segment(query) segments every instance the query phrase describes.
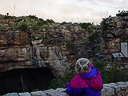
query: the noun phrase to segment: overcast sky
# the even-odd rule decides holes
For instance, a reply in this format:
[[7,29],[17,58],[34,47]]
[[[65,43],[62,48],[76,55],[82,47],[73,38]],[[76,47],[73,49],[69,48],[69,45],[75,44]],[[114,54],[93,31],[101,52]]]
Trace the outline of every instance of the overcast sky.
[[4,14],[8,13],[11,15],[18,16],[35,15],[40,18],[43,18],[44,20],[48,19],[52,19],[57,22],[64,22],[62,21],[71,22],[93,22],[96,24],[100,23],[102,19],[103,18],[107,17],[110,15],[115,16],[116,13],[118,13],[118,10],[124,10],[128,9],[128,5],[127,0],[0,0],[0,14],[6,15]]

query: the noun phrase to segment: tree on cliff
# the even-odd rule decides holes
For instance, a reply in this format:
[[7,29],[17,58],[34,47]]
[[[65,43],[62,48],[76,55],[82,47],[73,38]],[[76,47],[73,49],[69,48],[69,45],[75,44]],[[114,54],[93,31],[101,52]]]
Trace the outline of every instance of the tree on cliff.
[[86,29],[90,34],[92,32],[94,28],[93,29],[93,24],[89,23],[81,23],[79,24],[82,28]]
[[100,25],[101,25],[101,30],[103,31],[107,31],[108,27],[108,23],[107,25],[106,20],[104,17],[103,19]]

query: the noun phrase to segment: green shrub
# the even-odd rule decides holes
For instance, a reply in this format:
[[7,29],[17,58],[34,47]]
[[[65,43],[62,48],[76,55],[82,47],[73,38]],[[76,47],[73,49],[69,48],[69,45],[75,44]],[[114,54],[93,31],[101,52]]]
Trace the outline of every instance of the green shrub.
[[105,66],[107,66],[107,60],[103,58],[99,60],[97,59],[96,59],[93,61],[94,67],[101,71],[104,70]]
[[51,19],[47,19],[46,22],[48,22],[50,24],[56,23]]
[[63,22],[59,25],[63,25],[68,23],[64,21],[65,22]]
[[43,39],[49,39],[52,38],[48,35],[45,35],[45,38]]
[[49,26],[48,25],[44,25],[44,27],[47,31],[49,28]]
[[33,89],[32,92],[41,91],[37,88],[35,89]]
[[128,81],[128,68],[123,67],[125,66],[120,66],[122,65],[118,63],[112,64],[111,63],[111,67],[107,68],[108,66],[107,67],[107,62],[104,58],[99,60],[94,60],[93,64],[95,65],[93,66],[101,71],[101,73],[104,85],[106,83],[112,83],[124,81]]
[[0,13],[0,19],[4,19],[4,15],[1,15]]
[[80,23],[79,25],[83,28],[87,30],[88,26],[92,26],[92,24],[90,23]]
[[39,18],[35,16],[37,15],[29,15],[28,17],[31,19],[37,19]]
[[4,18],[5,19],[14,19],[12,18],[14,17],[10,16],[5,15]]
[[50,87],[48,88],[54,88],[52,89],[61,88],[66,88],[67,87],[67,83],[68,83],[76,76],[76,72],[73,70],[71,71],[65,76],[60,75],[58,79],[57,81],[57,79],[53,79],[50,84]]
[[72,29],[71,28],[70,32],[74,32],[76,30]]
[[123,68],[123,70],[121,70],[121,68],[120,64],[118,64],[116,63],[113,67],[108,69],[109,70],[103,70],[101,71],[102,73],[103,82],[106,83],[112,83],[113,82],[114,83],[122,81],[127,81],[128,79],[128,69],[127,68]]
[[19,29],[23,31],[27,31],[28,29],[28,25],[26,23],[22,23],[19,25]]
[[16,25],[11,25],[10,28],[11,26],[11,30],[17,30],[19,27]]
[[69,41],[69,42],[66,43],[66,48],[69,49],[74,49],[75,47],[75,46],[74,42]]
[[21,17],[17,17],[16,22],[19,22],[23,20],[24,18],[22,15]]
[[96,33],[88,37],[89,41],[92,42],[96,39],[98,38],[98,33]]
[[95,52],[100,51],[100,46],[97,46],[97,47],[94,52],[97,53]]
[[82,31],[82,28],[79,28],[79,31]]
[[94,29],[92,25],[91,25],[89,26],[88,26],[86,30],[90,33],[93,32]]
[[38,27],[39,26],[42,26],[44,23],[43,19],[37,22]]
[[34,23],[31,28],[34,30],[38,30],[39,28],[38,24]]
[[103,18],[102,23],[101,21],[100,27],[103,32],[108,30],[108,24],[106,22],[107,19]]

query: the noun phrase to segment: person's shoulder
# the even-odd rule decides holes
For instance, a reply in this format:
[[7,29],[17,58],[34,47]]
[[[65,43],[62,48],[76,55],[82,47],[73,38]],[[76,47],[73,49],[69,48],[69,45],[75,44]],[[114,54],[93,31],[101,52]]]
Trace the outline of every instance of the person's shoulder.
[[77,75],[71,80],[70,85],[71,87],[78,88],[83,88],[88,87],[88,86],[84,79],[81,78],[81,75]]
[[79,81],[81,78],[81,76],[80,75],[76,75],[71,81],[70,83],[74,83]]
[[79,80],[80,76],[78,75],[76,75],[70,82],[70,86],[74,88],[79,88],[80,87],[79,84]]

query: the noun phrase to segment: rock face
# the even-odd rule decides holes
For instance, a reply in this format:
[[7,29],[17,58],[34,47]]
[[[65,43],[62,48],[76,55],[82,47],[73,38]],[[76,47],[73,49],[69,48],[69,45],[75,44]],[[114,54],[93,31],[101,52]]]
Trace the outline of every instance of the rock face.
[[127,31],[128,27],[128,18],[124,18],[128,16],[123,15],[125,16],[121,15],[117,15],[116,17],[109,17],[105,19],[105,21],[106,25],[105,25],[107,29],[105,30],[103,30],[101,41],[101,53],[103,54],[110,55],[112,53],[120,52],[121,48],[121,42],[127,42],[128,38],[128,29]]
[[[88,55],[92,50],[88,49],[86,49],[83,43],[84,42],[86,43],[88,37],[92,34],[87,31],[86,30],[81,28],[78,24],[63,24],[63,25],[55,23],[51,24],[42,24],[43,21],[38,20],[30,18],[8,19],[1,19],[0,17],[0,78],[6,77],[0,82],[5,82],[1,85],[0,89],[1,93],[6,88],[6,92],[2,93],[3,94],[10,92],[22,92],[22,88],[20,85],[20,88],[14,87],[19,85],[20,84],[21,86],[22,77],[27,88],[28,87],[30,86],[26,83],[30,84],[31,88],[29,88],[28,92],[32,92],[32,89],[36,89],[39,86],[44,86],[38,83],[41,81],[47,81],[45,85],[49,85],[50,81],[54,78],[56,77],[56,78],[60,75],[66,75],[71,68],[75,69],[73,68],[77,58],[89,56],[84,54],[86,54],[86,50],[91,50],[87,52]],[[42,78],[42,71],[39,73],[35,71],[39,70],[40,69],[49,69],[51,73],[51,75],[47,72],[44,74],[51,76],[54,75],[55,77],[49,79],[50,77],[44,76],[43,80],[41,80]],[[13,82],[13,79],[15,79],[17,83],[7,84],[9,81]],[[32,85],[31,80],[33,83],[33,79],[29,78],[33,78],[37,82]],[[20,72],[19,69],[25,69],[28,71],[24,71]],[[36,77],[41,77],[38,82]],[[4,76],[5,74],[3,73],[6,73],[10,76]],[[30,72],[31,68],[33,70]],[[24,77],[23,75],[21,76],[24,72]],[[35,74],[33,75],[28,75],[30,74]],[[5,84],[9,85],[11,86],[5,86],[7,85]],[[12,75],[11,71],[13,71]],[[38,74],[38,76],[35,75]],[[1,87],[4,86],[4,88]],[[19,91],[16,90],[19,89]],[[16,69],[17,71],[14,70]]]
[[[87,32],[77,25],[71,25],[73,24],[69,25],[49,25],[49,29],[47,29],[43,28],[37,31],[23,31],[19,30],[15,31],[5,30],[0,32],[0,72],[3,72],[14,69],[29,68],[38,68],[36,67],[44,68],[46,67],[51,69],[54,75],[57,76],[61,74],[64,75],[68,70],[73,61],[75,61],[74,56],[76,55],[70,53],[72,50],[72,46],[68,48],[66,44],[71,41],[74,45],[76,41],[86,38],[86,34]],[[2,24],[5,24],[5,21],[4,23],[1,21]]]

